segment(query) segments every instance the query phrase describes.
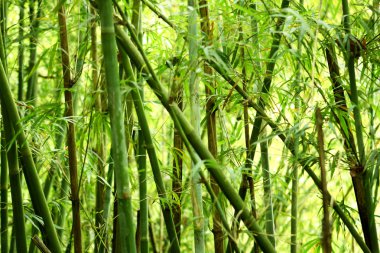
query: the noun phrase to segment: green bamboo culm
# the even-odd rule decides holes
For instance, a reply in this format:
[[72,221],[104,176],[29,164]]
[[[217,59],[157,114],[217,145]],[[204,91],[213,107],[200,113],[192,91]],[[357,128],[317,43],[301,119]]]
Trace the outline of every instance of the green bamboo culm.
[[4,107],[2,111],[3,118],[5,137],[7,144],[11,146],[7,150],[7,155],[9,174],[11,193],[13,216],[13,223],[14,223],[16,246],[17,252],[27,252],[27,245],[25,225],[24,218],[24,210],[23,203],[21,182],[20,177],[20,172],[18,160],[17,144],[12,138],[14,135],[13,129],[8,118],[7,112],[6,112]]
[[[6,153],[6,146],[5,133],[3,129],[2,128],[1,137],[1,158],[0,162],[1,166],[1,187],[0,185],[1,193],[1,202],[0,206],[1,210],[1,227],[0,231],[1,243],[1,253],[8,253],[8,247],[9,249],[8,242],[8,234],[9,236],[8,229],[8,167]],[[3,127],[3,123],[0,128]]]
[[357,144],[359,153],[359,164],[357,164],[358,171],[351,172],[360,217],[364,236],[366,243],[371,251],[375,253],[379,253],[379,248],[374,209],[374,202],[372,198],[372,187],[370,181],[370,173],[364,169],[366,164],[365,149],[363,133],[359,99],[358,91],[356,82],[355,67],[355,56],[350,50],[350,41],[351,33],[350,20],[349,5],[348,0],[342,0],[343,18],[343,23],[347,38],[347,45],[345,45],[345,56],[349,77],[350,91],[351,93],[350,98],[353,105],[353,110]]
[[136,253],[136,248],[135,241],[134,220],[132,206],[132,198],[129,179],[127,154],[125,135],[123,108],[121,102],[120,84],[119,77],[116,40],[113,19],[113,9],[112,0],[97,0],[101,24],[101,34],[102,46],[105,64],[105,74],[106,78],[111,126],[112,155],[114,162],[114,168],[116,183],[118,207],[118,214],[120,233],[120,240],[122,252]]
[[[271,185],[269,161],[268,145],[268,141],[267,140],[260,142],[262,168],[263,180],[264,196],[265,210],[266,222],[265,220],[266,228],[266,232],[269,238],[269,239],[273,245],[274,248],[275,246],[275,229],[273,209],[272,198]],[[265,138],[264,134],[262,138]]]

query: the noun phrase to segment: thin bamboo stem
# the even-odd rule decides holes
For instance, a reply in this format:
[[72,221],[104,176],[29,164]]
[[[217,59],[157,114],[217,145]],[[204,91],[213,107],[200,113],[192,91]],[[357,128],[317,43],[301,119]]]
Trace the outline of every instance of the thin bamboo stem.
[[[266,233],[274,248],[276,246],[275,235],[275,230],[273,210],[271,185],[270,170],[269,164],[268,141],[266,140],[260,143],[261,155],[261,163],[262,167],[264,195],[265,213],[266,218],[265,221]],[[262,136],[265,138],[265,135]]]
[[[76,140],[75,133],[75,127],[74,122],[71,120],[68,122],[67,135],[68,155],[69,159],[68,159],[70,175],[71,197],[72,205],[73,225],[72,225],[74,241],[74,253],[82,253],[82,236],[81,229],[80,208],[79,189],[78,185],[77,162]],[[61,54],[64,88],[65,105],[66,109],[65,116],[71,118],[74,116],[73,101],[73,96],[71,91],[72,83],[70,69],[69,47],[68,42],[68,38],[66,24],[66,15],[64,5],[62,5],[58,13],[58,18],[60,33]]]
[[5,132],[3,129],[3,124],[1,124],[1,161],[0,159],[1,165],[1,181],[0,179],[1,184],[0,188],[1,192],[1,202],[0,206],[1,210],[1,226],[0,230],[1,242],[1,253],[8,253],[9,249],[8,238],[9,235],[8,230],[8,184],[9,186],[8,177],[8,165],[7,158]]
[[18,57],[18,96],[17,96],[19,101],[23,101],[24,75],[24,41],[23,43],[24,31],[25,27],[24,26],[24,19],[25,13],[24,8],[25,4],[25,0],[20,0],[19,3],[19,32],[18,36],[19,36]]
[[331,238],[330,217],[329,207],[330,205],[328,196],[327,183],[326,175],[325,160],[324,142],[323,125],[323,118],[321,110],[318,106],[315,111],[316,123],[318,145],[319,163],[321,170],[322,197],[323,201],[323,211],[322,234],[322,240],[323,252],[328,253],[332,252]]
[[[33,0],[29,0],[29,6],[30,28],[29,53],[29,61],[27,70],[29,78],[27,82],[27,89],[26,96],[25,100],[29,102],[34,106],[36,101],[35,102],[37,91],[37,72],[35,68],[37,61],[37,45],[39,30],[38,32],[42,10],[41,5],[42,1],[38,0],[39,1]],[[35,11],[35,7],[38,9]]]

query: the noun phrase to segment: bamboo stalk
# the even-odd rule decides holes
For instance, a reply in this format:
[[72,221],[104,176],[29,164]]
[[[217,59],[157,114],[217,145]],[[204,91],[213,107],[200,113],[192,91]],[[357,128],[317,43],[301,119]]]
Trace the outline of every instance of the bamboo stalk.
[[122,251],[125,252],[135,253],[136,251],[133,216],[129,174],[127,170],[128,165],[124,123],[124,116],[122,112],[119,75],[117,57],[117,50],[113,20],[113,9],[111,0],[98,0],[99,13],[101,22],[101,32],[102,46],[105,63],[106,78],[109,103],[109,107],[111,124],[112,148],[114,163],[115,176],[117,192],[116,192],[118,203],[118,219],[120,235],[120,242]]
[[[103,133],[106,131],[104,125],[101,125],[101,131],[97,135],[95,146],[96,153],[98,157],[97,160],[97,167],[98,179],[96,182],[95,223],[95,252],[101,253],[105,252],[105,246],[107,242],[107,224],[104,216],[105,196],[106,193],[104,181],[100,178],[105,178],[106,156],[106,135]],[[95,19],[92,19],[90,26],[91,46],[90,44],[91,60],[92,60],[91,77],[93,84],[93,89],[95,93],[95,110],[100,114],[106,112],[105,104],[103,100],[103,97],[99,91],[102,87],[103,82],[99,81],[98,72],[98,66],[97,35],[96,31],[97,23]],[[96,13],[94,8],[90,8],[90,12],[93,17]]]
[[[37,70],[36,72],[35,67],[37,60],[37,45],[39,30],[38,32],[40,22],[41,14],[41,5],[42,1],[29,0],[29,6],[30,28],[29,53],[29,59],[28,66],[27,70],[29,78],[27,82],[27,89],[26,96],[25,100],[29,102],[34,106],[36,101],[35,102],[37,91]],[[37,7],[37,11],[35,11],[35,7]]]
[[[211,153],[216,158],[218,154],[217,146],[216,123],[216,114],[217,108],[215,108],[215,91],[216,85],[213,79],[213,70],[205,60],[203,70],[207,81],[205,81],[205,88],[207,99],[206,107],[207,123],[207,133],[208,147]],[[203,36],[202,45],[205,49],[213,44],[213,29],[210,22],[208,3],[207,0],[199,0],[199,8],[201,20],[201,29]],[[222,227],[221,225],[222,221],[220,215],[221,215],[217,209],[216,202],[214,202],[213,215],[213,225],[212,232],[214,235],[214,245],[215,253],[220,253],[224,252],[224,237]],[[210,183],[214,193],[218,197],[220,190],[218,186],[213,177],[210,177]]]
[[[291,192],[291,246],[290,253],[298,253],[298,244],[297,240],[298,236],[297,234],[298,228],[298,184],[299,176],[298,169],[299,171],[298,165],[299,166],[297,162],[294,162],[292,166],[293,170],[291,180],[292,187]],[[301,69],[302,65],[300,61],[296,64],[296,73],[295,88],[296,86],[294,97],[295,95],[295,120],[297,125],[299,124],[300,118],[298,113],[301,109],[301,100],[300,93],[302,89],[301,86]],[[299,137],[300,136],[296,135],[294,141],[294,155],[297,159],[299,155]],[[297,42],[297,46],[298,54],[302,56],[302,41],[300,35],[298,35],[299,37]],[[303,0],[300,0],[300,5],[303,5]]]
[[332,253],[331,237],[330,218],[329,205],[330,205],[328,196],[327,183],[326,175],[325,160],[324,142],[323,125],[323,119],[321,110],[318,106],[315,111],[316,122],[317,134],[318,149],[319,159],[319,163],[321,170],[322,197],[323,201],[323,212],[322,233],[323,237],[322,240],[323,252],[328,253]]
[[6,146],[5,132],[3,128],[3,124],[1,124],[1,161],[0,159],[1,165],[1,181],[0,179],[1,185],[0,187],[1,191],[1,202],[0,206],[1,210],[1,227],[0,231],[1,241],[1,253],[8,253],[9,249],[8,238],[9,235],[8,230],[8,184],[9,186],[8,179],[8,168]]
[[18,57],[18,96],[17,96],[19,101],[23,101],[24,75],[24,42],[23,44],[24,31],[25,27],[24,26],[24,19],[25,13],[24,8],[25,4],[25,0],[20,0],[19,3],[19,32],[18,36],[19,36]]
[[[266,231],[267,235],[273,246],[274,248],[276,244],[275,237],[275,231],[274,220],[272,200],[271,185],[269,161],[268,145],[268,141],[267,140],[260,142],[262,168],[263,180],[264,195],[265,213],[266,218],[265,223]],[[265,134],[261,137],[265,138]]]
[[51,252],[44,243],[38,236],[33,236],[32,239],[33,242],[42,253],[51,253]]
[[355,73],[355,57],[349,49],[349,36],[351,36],[349,7],[348,0],[342,0],[343,18],[344,29],[348,37],[348,42],[345,46],[345,51],[344,51],[346,63],[349,75],[350,93],[350,99],[353,105],[353,109],[356,138],[359,156],[359,163],[355,165],[355,169],[350,171],[352,177],[355,193],[357,203],[364,236],[366,243],[372,252],[379,253],[379,248],[375,217],[374,213],[375,209],[372,197],[372,187],[370,181],[370,176],[368,172],[364,170],[366,162],[365,149],[362,125],[358,92]]
[[[198,46],[197,11],[196,1],[192,0],[188,0],[188,34],[189,56],[189,62],[190,76],[189,81],[190,103],[191,112],[190,117],[190,121],[195,131],[199,136],[200,128],[200,123],[199,92],[199,81],[197,72],[198,62]],[[195,253],[202,253],[205,251],[204,226],[203,207],[202,200],[202,191],[199,174],[194,163],[192,163],[191,170],[191,198],[193,210],[194,241],[194,249]]]
[[12,136],[14,136],[14,131],[8,117],[8,115],[3,103],[2,104],[2,111],[4,130],[6,142],[10,146],[7,153],[7,157],[9,173],[9,177],[11,190],[11,194],[13,215],[13,219],[15,232],[15,236],[17,252],[27,252],[26,232],[24,218],[24,211],[22,195],[22,191],[20,177],[20,172],[18,160],[17,146],[16,142],[12,140]]
[[[71,193],[72,209],[73,225],[72,225],[74,241],[74,252],[78,253],[82,253],[82,236],[81,229],[80,208],[79,189],[78,185],[77,162],[76,140],[75,133],[75,127],[74,122],[70,120],[68,123],[67,134],[68,155],[69,159],[68,160],[69,164],[70,178]],[[70,66],[68,39],[66,24],[66,15],[64,5],[62,5],[58,13],[58,18],[60,33],[61,54],[64,88],[65,105],[66,109],[65,116],[71,119],[74,115],[73,102],[73,98],[71,90],[73,84],[71,79]]]

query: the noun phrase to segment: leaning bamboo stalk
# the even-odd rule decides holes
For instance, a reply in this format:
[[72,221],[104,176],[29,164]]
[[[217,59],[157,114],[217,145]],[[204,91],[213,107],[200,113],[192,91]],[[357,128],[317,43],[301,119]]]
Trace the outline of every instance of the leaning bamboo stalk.
[[[67,134],[68,157],[70,176],[71,196],[72,206],[73,228],[72,226],[74,241],[74,252],[78,253],[82,252],[82,236],[81,229],[80,208],[79,189],[78,185],[77,162],[75,127],[74,122],[70,120],[68,123]],[[73,84],[71,79],[70,66],[68,39],[66,24],[66,14],[63,4],[58,13],[58,19],[60,31],[61,57],[62,65],[65,103],[66,111],[65,116],[71,119],[74,115],[73,102],[73,98],[71,90]]]
[[191,126],[182,112],[174,101],[170,101],[168,95],[167,91],[163,88],[149,63],[145,55],[141,55],[139,51],[121,28],[116,26],[116,32],[121,42],[122,46],[126,51],[128,55],[134,63],[138,70],[145,74],[149,74],[153,77],[147,80],[147,81],[152,90],[160,100],[163,105],[170,114],[177,128],[182,128],[181,137],[189,140],[192,146],[187,148],[193,148],[197,152],[201,159],[205,161],[205,165],[220,187],[227,198],[236,210],[240,210],[242,219],[245,223],[248,229],[253,233],[261,248],[266,252],[275,252],[274,248],[253,217],[243,201],[230,183],[226,179],[219,164],[215,160],[211,153]]
[[132,207],[132,193],[130,187],[130,182],[128,170],[128,155],[126,147],[126,143],[124,127],[124,117],[122,109],[119,76],[117,56],[117,50],[113,20],[113,8],[111,0],[97,0],[101,24],[101,32],[102,46],[105,63],[105,70],[108,96],[109,100],[109,107],[111,124],[112,156],[114,160],[114,166],[116,185],[117,190],[116,194],[118,201],[118,220],[120,235],[120,243],[123,252],[135,253],[136,251],[134,228],[134,223]]

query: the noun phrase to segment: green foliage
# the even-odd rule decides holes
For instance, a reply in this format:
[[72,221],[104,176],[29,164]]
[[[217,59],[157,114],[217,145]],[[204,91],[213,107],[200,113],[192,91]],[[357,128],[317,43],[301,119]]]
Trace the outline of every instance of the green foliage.
[[[107,33],[113,22],[130,41],[126,44],[118,31],[118,50],[113,37],[100,41],[101,30],[97,3],[93,1],[23,1],[25,12],[23,27],[18,17],[22,1],[8,2],[6,15],[0,13],[7,27],[6,33],[2,30],[1,53],[5,55],[0,98],[9,110],[17,109],[20,120],[16,119],[16,110],[12,120],[14,134],[7,136],[7,153],[16,142],[19,149],[29,147],[17,155],[30,160],[20,163],[22,198],[25,211],[26,237],[29,242],[33,232],[46,234],[38,229],[51,215],[55,224],[48,222],[51,237],[57,231],[60,237],[53,246],[63,249],[70,243],[72,222],[70,200],[66,129],[69,122],[75,124],[80,196],[81,227],[83,234],[83,248],[92,253],[99,243],[111,251],[114,232],[114,193],[125,192],[129,198],[124,213],[128,216],[129,228],[120,232],[134,236],[138,225],[137,215],[143,196],[148,206],[150,219],[144,218],[144,234],[148,225],[152,231],[157,252],[165,252],[174,247],[166,241],[175,237],[171,207],[180,205],[182,215],[181,238],[178,251],[187,252],[194,249],[194,206],[191,200],[191,178],[199,172],[206,174],[206,167],[215,173],[226,188],[216,196],[209,195],[212,185],[204,185],[210,178],[196,178],[201,184],[201,201],[204,220],[204,252],[213,252],[213,217],[216,200],[221,211],[225,246],[231,232],[240,252],[251,252],[254,247],[252,228],[240,226],[233,235],[232,222],[241,219],[242,211],[233,209],[239,206],[248,211],[243,214],[256,222],[257,228],[265,231],[267,209],[272,207],[274,220],[273,229],[277,253],[290,251],[292,187],[294,167],[298,167],[297,214],[297,244],[299,252],[321,252],[321,200],[315,119],[313,113],[316,106],[323,108],[327,186],[331,199],[332,248],[334,252],[359,252],[377,249],[363,236],[368,233],[362,219],[363,212],[352,184],[357,172],[363,177],[363,185],[369,196],[367,200],[369,218],[377,225],[379,213],[378,205],[380,178],[379,128],[380,124],[379,97],[380,54],[379,5],[370,1],[349,1],[350,19],[343,18],[342,3],[332,1],[291,1],[289,7],[281,9],[277,1],[239,1],[211,0],[207,2],[212,36],[209,43],[204,43],[199,12],[193,12],[193,28],[199,33],[189,41],[189,9],[184,1],[113,1]],[[75,116],[65,117],[57,13],[61,6],[66,6],[70,57],[72,61],[69,67],[74,84],[70,89],[74,96]],[[191,109],[189,80],[196,76],[199,83],[199,100],[200,118],[194,121],[200,125],[199,140],[185,123],[191,118]],[[206,109],[209,104],[216,113],[217,152],[215,161],[206,155],[208,114]],[[3,89],[6,82],[15,99],[18,89],[18,75],[21,70],[25,85],[21,90],[25,97],[28,80],[37,76],[36,100],[31,101],[16,101]],[[30,28],[34,21],[29,19],[29,9],[34,2],[34,16],[39,8],[42,14],[36,31],[36,61],[30,66],[32,32]],[[183,160],[182,193],[177,195],[171,188],[174,161],[179,166],[179,157]],[[9,180],[2,179],[2,191],[8,194],[8,222],[1,225],[8,228],[7,241],[11,242],[14,203],[10,203]],[[247,182],[247,192],[241,206],[228,198],[239,191],[246,175],[252,179],[252,186]],[[141,4],[141,30],[132,36],[132,10]],[[181,150],[172,148],[174,127],[186,138],[187,148]],[[39,186],[46,184],[49,191],[45,210],[34,210],[36,199],[43,200]],[[332,74],[325,50],[331,46],[336,57],[337,79]],[[110,156],[111,148],[121,138],[125,139],[126,145],[118,158]],[[148,150],[150,159],[143,171],[136,169],[142,164],[137,147]],[[96,208],[97,198],[101,195],[104,224],[99,228]],[[119,124],[125,131],[116,138],[111,127],[115,121],[124,117],[128,118]],[[176,109],[178,101],[171,98],[182,89],[183,114]],[[120,103],[112,110],[106,108],[115,102],[112,89],[120,89]],[[345,104],[337,100],[336,83],[341,84]],[[268,142],[268,160],[263,164],[261,146]],[[269,180],[272,200],[271,207],[263,190]],[[252,161],[248,162],[247,141],[251,147],[257,146]],[[104,54],[101,48],[111,42],[114,51]],[[261,172],[264,165],[270,168],[265,181]],[[148,242],[149,252],[153,252],[153,239],[148,236]],[[91,41],[94,37],[97,54],[93,56]],[[204,72],[204,66],[211,64],[212,74]],[[112,88],[108,90],[110,72],[114,82]],[[146,191],[140,196],[139,189],[146,183]],[[103,193],[96,191],[99,184],[104,186]],[[57,145],[59,136],[63,136],[63,145]],[[35,175],[30,179],[30,168],[35,168]],[[111,120],[109,116],[116,112],[120,115]],[[95,38],[91,31],[91,25],[95,25]],[[25,51],[22,55],[19,50],[19,42]],[[24,60],[24,66],[20,66],[19,56]],[[109,56],[114,59],[110,70]],[[195,8],[199,8],[199,1],[194,1]],[[139,45],[135,39],[142,34]],[[207,96],[205,86],[212,92]],[[23,35],[19,37],[19,29],[23,29]],[[356,171],[360,164],[364,171]],[[188,52],[189,42],[194,47]],[[128,52],[127,47],[137,49]],[[8,119],[2,114],[1,121]],[[196,161],[192,171],[191,162]]]

